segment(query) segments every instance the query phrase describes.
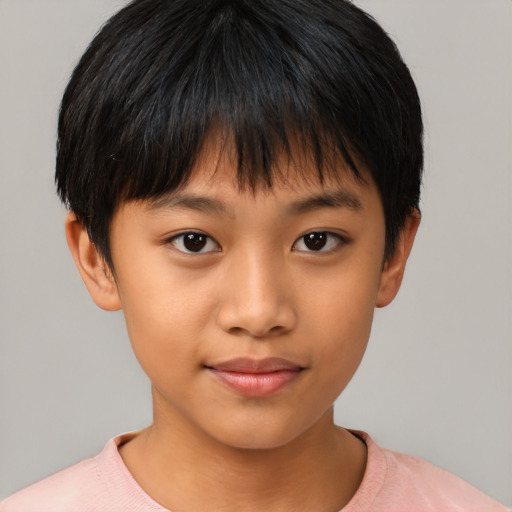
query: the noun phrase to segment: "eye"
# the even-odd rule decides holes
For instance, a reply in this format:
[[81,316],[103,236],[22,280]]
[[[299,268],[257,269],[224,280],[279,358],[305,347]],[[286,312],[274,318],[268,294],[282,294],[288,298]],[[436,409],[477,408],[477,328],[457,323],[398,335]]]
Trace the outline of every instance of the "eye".
[[339,235],[329,232],[310,232],[300,237],[293,245],[293,250],[311,252],[328,252],[336,248],[341,244],[346,243],[345,239]]
[[176,249],[184,253],[204,253],[221,251],[219,245],[211,238],[203,233],[197,232],[186,232],[172,237],[169,241]]

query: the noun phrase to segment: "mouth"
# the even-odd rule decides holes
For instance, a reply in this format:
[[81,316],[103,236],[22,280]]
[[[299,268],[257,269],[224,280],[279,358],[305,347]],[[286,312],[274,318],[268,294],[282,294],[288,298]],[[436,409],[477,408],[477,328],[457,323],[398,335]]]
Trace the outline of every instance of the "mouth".
[[213,376],[223,384],[232,390],[241,395],[253,398],[262,398],[267,397],[276,393],[283,388],[295,381],[305,369],[296,363],[282,358],[268,358],[260,360],[248,358],[238,358],[205,367]]

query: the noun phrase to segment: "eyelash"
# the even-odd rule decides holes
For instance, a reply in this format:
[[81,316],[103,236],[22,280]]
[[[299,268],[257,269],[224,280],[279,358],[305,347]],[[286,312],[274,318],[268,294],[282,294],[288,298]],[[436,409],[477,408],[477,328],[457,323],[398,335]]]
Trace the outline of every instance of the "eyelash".
[[[341,246],[346,245],[350,242],[347,238],[335,233],[327,231],[311,231],[299,237],[292,245],[292,250],[297,250],[301,252],[312,253],[330,253],[335,251]],[[196,231],[187,231],[174,236],[168,239],[166,243],[170,244],[179,251],[185,254],[205,254],[221,251],[220,245],[212,238],[204,233]],[[301,243],[306,246],[307,242],[306,237],[309,237],[309,243],[315,243],[313,237],[325,237],[325,243],[317,250],[297,249],[297,245]],[[189,241],[193,241],[193,237],[198,237],[199,246],[203,241],[204,243],[197,251],[188,249],[185,245],[186,241],[185,237],[189,237]],[[213,243],[217,248],[211,248],[207,250],[202,250]],[[328,249],[324,250],[325,245],[329,245]]]
[[[177,250],[185,254],[202,254],[214,252],[218,252],[221,250],[219,244],[212,238],[204,233],[195,231],[190,231],[188,232],[181,233],[170,238],[167,242],[174,246]],[[188,250],[185,246],[186,238],[187,237],[198,237],[206,240],[205,245],[201,247],[199,251]],[[202,249],[212,243],[216,245],[217,249],[210,249],[204,252]],[[181,245],[184,248],[179,248],[177,244]],[[192,241],[192,238],[188,239]]]
[[[301,250],[301,252],[314,253],[321,253],[328,254],[334,252],[342,246],[346,245],[350,242],[347,238],[335,233],[327,231],[311,231],[299,237],[293,244],[292,249],[298,250],[295,247],[300,243],[306,245],[307,241],[307,237],[309,237],[309,241],[312,242],[314,236],[325,237],[325,244],[318,250]],[[330,246],[324,250],[325,245]],[[331,242],[329,245],[329,241]]]

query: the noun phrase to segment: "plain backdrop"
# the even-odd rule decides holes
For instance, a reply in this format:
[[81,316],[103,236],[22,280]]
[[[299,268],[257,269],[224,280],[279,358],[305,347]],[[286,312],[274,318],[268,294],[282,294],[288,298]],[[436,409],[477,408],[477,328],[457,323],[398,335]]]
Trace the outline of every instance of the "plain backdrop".
[[[426,135],[426,169],[422,203],[423,221],[400,294],[391,306],[377,312],[368,352],[358,373],[336,404],[336,418],[341,425],[367,430],[382,446],[420,456],[459,475],[505,504],[512,505],[512,155],[512,2],[505,0],[367,0],[358,2],[382,23],[398,44],[417,81],[425,113]],[[89,298],[68,253],[63,232],[64,213],[53,189],[54,149],[58,103],[72,68],[101,23],[125,2],[121,0],[0,0],[0,498],[38,479],[98,452],[107,440],[121,432],[141,428],[151,421],[149,384],[130,351],[121,314],[98,310]]]

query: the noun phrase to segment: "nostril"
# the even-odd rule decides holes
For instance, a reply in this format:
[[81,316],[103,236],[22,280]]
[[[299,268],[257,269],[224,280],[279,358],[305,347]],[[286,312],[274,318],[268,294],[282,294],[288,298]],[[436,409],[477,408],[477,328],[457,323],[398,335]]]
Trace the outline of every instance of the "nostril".
[[277,326],[272,327],[269,331],[270,334],[278,334],[287,331],[288,329],[284,326],[277,325]]
[[262,329],[238,327],[232,327],[228,329],[229,333],[236,336],[250,336],[254,338],[263,338],[275,336],[282,334],[290,330],[284,326],[277,325],[268,329],[262,328]]
[[235,335],[242,335],[248,332],[244,329],[240,327],[233,327],[229,329],[229,333]]

